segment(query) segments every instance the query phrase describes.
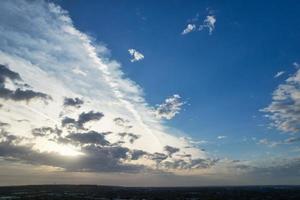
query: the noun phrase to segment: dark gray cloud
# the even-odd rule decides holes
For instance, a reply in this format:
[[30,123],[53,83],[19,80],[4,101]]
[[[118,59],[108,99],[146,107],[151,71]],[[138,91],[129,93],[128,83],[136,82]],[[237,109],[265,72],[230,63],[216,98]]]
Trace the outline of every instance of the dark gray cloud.
[[[55,152],[43,152],[33,149],[33,145],[25,145],[21,143],[22,138],[12,135],[5,131],[1,131],[0,138],[0,158],[36,165],[45,165],[62,168],[67,171],[77,171],[100,172],[120,172],[137,173],[146,170],[152,170],[147,167],[142,165],[125,164],[124,161],[137,160],[143,158],[155,161],[158,169],[162,170],[167,169],[183,169],[208,168],[214,165],[218,160],[202,159],[190,159],[186,161],[183,159],[176,159],[168,160],[168,155],[156,152],[152,154],[142,150],[132,149],[116,145],[116,146],[110,144],[105,138],[104,134],[93,131],[91,131],[84,133],[72,133],[65,137],[56,135],[56,142],[61,143],[71,143],[79,146],[83,154],[75,157],[67,157]],[[43,127],[38,129],[34,129],[35,135],[45,135],[52,134],[56,130],[49,127]]]
[[78,129],[84,129],[84,124],[88,122],[100,120],[104,115],[103,113],[99,112],[90,111],[86,113],[84,112],[80,114],[77,120],[74,119],[69,117],[64,117],[61,122],[63,127],[67,127],[70,128],[74,127]]
[[172,157],[173,154],[180,151],[180,149],[178,148],[167,145],[167,146],[164,147],[164,151],[166,151],[168,156],[171,157]]
[[47,136],[53,134],[60,136],[62,132],[62,130],[61,130],[56,127],[57,128],[47,127],[40,127],[42,128],[38,128],[32,129],[32,135],[37,136]]
[[93,147],[91,146],[83,148],[84,156],[76,157],[66,157],[54,152],[41,152],[33,150],[31,146],[20,145],[16,145],[6,142],[0,142],[0,157],[11,160],[13,160],[35,165],[45,165],[62,168],[67,171],[73,171],[96,172],[121,172],[136,173],[145,168],[140,165],[134,165],[124,164],[120,161],[124,156],[125,149],[115,149],[111,147],[109,149],[105,149],[97,147]]
[[139,165],[135,165],[125,164],[121,161],[129,158],[128,152],[130,152],[128,148],[120,147],[100,147],[95,145],[91,145],[83,146],[82,149],[83,155],[76,157],[69,157],[63,156],[55,152],[42,152],[34,150],[31,145],[21,145],[14,141],[18,139],[17,136],[6,134],[0,134],[0,158],[26,163],[34,165],[45,165],[62,168],[67,171],[104,172],[119,172],[136,173],[140,171],[145,169],[144,166]]
[[200,159],[192,159],[191,162],[190,167],[193,168],[208,168],[216,164],[219,160],[220,159],[204,159],[198,158]]
[[161,167],[169,169],[202,169],[209,168],[215,165],[219,160],[217,159],[202,159],[198,158],[200,159],[191,159],[187,160],[181,159],[174,159],[171,161],[165,161],[160,164],[161,166]]
[[10,70],[8,67],[2,64],[0,64],[0,85],[4,83],[6,79],[9,79],[13,81],[21,81],[21,78],[19,74]]
[[84,104],[84,101],[82,99],[75,97],[77,98],[65,98],[64,100],[64,104],[62,105],[66,106],[70,106],[78,108],[82,107],[80,106]]
[[5,142],[9,144],[10,144],[14,142],[19,143],[22,139],[21,137],[17,137],[17,136],[11,134],[4,129],[2,128],[0,131],[0,141]]
[[180,169],[178,170],[187,169],[202,169],[209,168],[215,165],[219,160],[217,159],[202,159],[200,158],[196,159],[192,159],[191,156],[187,156],[188,160],[184,159],[168,159],[168,155],[161,153],[157,153],[151,154],[149,153],[143,154],[143,152],[141,152],[138,154],[140,157],[145,155],[150,159],[156,162],[157,168],[164,169]]
[[148,155],[150,154],[142,150],[132,150],[130,156],[131,154],[131,160],[137,160],[144,156]]
[[120,138],[124,139],[126,136],[128,138],[130,143],[133,144],[135,141],[136,140],[140,138],[140,136],[132,133],[121,132],[123,133],[119,133],[118,135],[122,137]]
[[17,101],[28,101],[32,99],[36,99],[51,100],[51,97],[48,95],[40,92],[36,92],[32,90],[22,90],[19,88],[13,92],[10,96],[10,99]]
[[115,124],[121,127],[123,127],[127,129],[129,129],[133,127],[132,125],[129,125],[130,121],[122,118],[120,117],[118,117],[114,119]]
[[15,90],[13,90],[5,88],[5,83],[7,79],[11,80],[15,85],[19,86],[18,82],[21,82],[22,80],[19,74],[10,70],[9,68],[4,65],[0,65],[0,98],[2,98],[6,100],[23,101],[29,101],[33,99],[40,99],[45,101],[46,102],[52,99],[49,95],[31,90],[18,88]]
[[128,154],[129,150],[128,148],[120,147],[99,147],[94,145],[90,145],[83,148],[83,154],[88,155],[79,162],[85,166],[80,168],[86,168],[87,165],[90,169],[90,171],[107,171],[112,172],[110,171],[125,172],[135,172],[135,173],[139,172],[144,169],[144,166],[138,165],[131,165],[122,163],[122,160],[124,160],[128,159]]
[[74,133],[67,136],[67,138],[75,142],[82,144],[93,144],[105,146],[110,144],[105,138],[104,134],[94,131],[88,131],[90,132],[82,133]]
[[0,128],[2,127],[6,127],[11,125],[10,124],[0,121]]
[[190,169],[191,167],[190,168],[190,163],[189,163],[186,161],[182,159],[176,159],[178,160],[170,161],[166,161],[163,163],[162,164],[163,167],[167,169]]
[[119,146],[125,143],[125,141],[118,141],[112,144],[110,145],[115,146]]
[[177,155],[180,156],[182,158],[191,158],[193,156],[190,154],[183,154],[181,155]]
[[91,121],[96,121],[101,119],[104,115],[103,113],[99,112],[89,111],[91,112],[86,113],[84,112],[79,115],[77,122],[79,127],[83,127],[84,124]]
[[71,126],[72,127],[76,127],[77,123],[77,121],[75,119],[67,117],[66,117],[62,119],[61,123],[62,127],[67,127]]
[[153,154],[149,154],[149,158],[154,161],[158,164],[162,162],[162,161],[167,159],[169,157],[165,154],[156,152]]

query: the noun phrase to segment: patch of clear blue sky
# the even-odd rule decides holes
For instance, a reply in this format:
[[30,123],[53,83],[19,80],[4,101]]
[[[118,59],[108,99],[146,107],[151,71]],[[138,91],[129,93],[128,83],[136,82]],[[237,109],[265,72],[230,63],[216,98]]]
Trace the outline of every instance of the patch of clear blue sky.
[[[272,78],[278,71],[285,70],[288,74],[293,72],[292,62],[300,60],[299,54],[300,50],[300,1],[170,1],[158,1],[104,0],[100,1],[70,0],[57,0],[56,2],[69,12],[77,29],[88,33],[100,41],[104,42],[111,51],[112,58],[122,63],[123,70],[128,77],[138,83],[145,91],[147,101],[152,105],[160,103],[167,97],[175,93],[179,94],[191,104],[182,112],[167,124],[189,133],[193,137],[197,139],[203,139],[213,142],[207,145],[207,150],[216,151],[222,154],[237,157],[249,153],[253,155],[268,151],[265,147],[257,145],[253,142],[242,142],[243,138],[266,138],[277,140],[286,136],[278,134],[276,130],[268,130],[266,121],[258,110],[267,106],[271,101],[271,94],[278,84],[282,82],[285,76],[276,79]],[[199,14],[199,24],[208,13],[207,9],[212,10],[217,19],[216,28],[211,36],[206,30],[199,32],[194,32],[184,36],[180,34],[187,24],[188,20]],[[141,62],[130,63],[128,48],[135,48],[146,56]],[[215,139],[219,135],[226,135],[227,139],[220,142]],[[284,148],[278,147],[276,151],[285,152]]]

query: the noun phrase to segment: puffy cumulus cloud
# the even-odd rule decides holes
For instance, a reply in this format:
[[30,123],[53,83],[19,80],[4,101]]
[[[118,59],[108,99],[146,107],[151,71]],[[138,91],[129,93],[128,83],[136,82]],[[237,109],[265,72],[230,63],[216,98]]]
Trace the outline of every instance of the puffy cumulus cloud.
[[281,131],[286,132],[299,132],[300,128],[300,70],[298,69],[295,73],[288,78],[285,82],[279,85],[272,95],[272,101],[269,106],[261,110],[266,113],[266,117],[272,121],[271,125]]
[[134,49],[130,49],[128,50],[129,54],[133,57],[129,60],[132,62],[134,62],[139,61],[144,59],[144,55],[138,51]]
[[206,28],[207,29],[208,29],[210,35],[211,35],[215,28],[216,18],[216,17],[212,15],[208,15],[207,17],[206,15],[206,19],[203,22],[203,24],[199,26],[199,29],[200,31]]
[[196,30],[196,25],[194,24],[188,24],[184,30],[183,30],[181,34],[184,35],[185,35],[192,32]]
[[[189,154],[185,159],[207,159],[208,155],[195,147],[184,149],[185,146],[192,146],[189,140],[182,140],[169,132],[170,128],[165,125],[162,118],[170,118],[179,112],[182,104],[178,95],[173,96],[162,105],[158,107],[159,119],[153,113],[153,108],[145,101],[142,88],[130,79],[125,77],[120,64],[108,58],[107,49],[101,45],[96,44],[93,39],[75,28],[67,12],[55,4],[44,1],[4,1],[0,2],[0,37],[0,63],[5,64],[1,65],[0,88],[12,91],[15,99],[29,98],[30,102],[36,99],[45,99],[43,94],[47,95],[47,105],[39,101],[28,103],[11,99],[0,98],[0,121],[11,125],[4,127],[6,133],[14,133],[2,137],[1,148],[1,159],[8,159],[12,158],[17,161],[38,165],[47,165],[62,168],[66,170],[91,171],[137,171],[147,168],[164,170],[163,162],[174,162],[174,159],[183,159],[178,155]],[[172,154],[172,158],[165,154],[164,147],[168,145],[180,149],[176,154]],[[126,133],[123,138],[118,133]]]
[[177,114],[180,112],[181,108],[181,107],[186,103],[181,101],[181,97],[177,94],[174,95],[166,99],[165,102],[157,106],[157,107],[155,111],[156,117],[160,119],[171,119]]
[[22,80],[19,74],[15,72],[10,70],[6,65],[0,64],[0,98],[2,98],[6,100],[21,101],[29,101],[33,99],[41,99],[46,101],[51,99],[52,98],[48,95],[40,92],[33,91],[33,90],[17,88],[13,90],[13,89],[6,88],[6,83],[7,81],[11,81],[14,85],[15,86],[19,87],[20,86],[24,86],[28,87],[28,85],[26,84],[21,84]]

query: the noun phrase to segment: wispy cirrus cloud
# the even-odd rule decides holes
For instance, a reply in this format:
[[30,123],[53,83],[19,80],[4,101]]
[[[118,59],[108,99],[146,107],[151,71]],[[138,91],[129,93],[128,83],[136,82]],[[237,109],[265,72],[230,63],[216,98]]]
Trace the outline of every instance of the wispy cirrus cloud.
[[[50,99],[47,104],[38,102],[30,103],[23,101],[9,101],[5,98],[0,98],[0,103],[5,109],[0,109],[0,121],[12,125],[2,130],[8,135],[2,135],[1,142],[1,158],[13,158],[17,161],[40,165],[47,165],[62,168],[66,170],[113,171],[127,172],[133,169],[154,168],[162,168],[164,162],[180,158],[172,153],[172,158],[165,153],[165,145],[173,146],[179,149],[178,155],[185,153],[192,155],[186,162],[192,162],[196,159],[206,159],[207,155],[196,147],[182,150],[186,146],[191,146],[188,140],[182,140],[168,132],[168,127],[159,119],[166,118],[171,118],[180,111],[181,102],[178,94],[165,102],[158,110],[161,117],[157,118],[153,113],[153,107],[144,100],[142,88],[130,79],[124,77],[120,64],[108,58],[106,53],[107,49],[97,44],[88,36],[75,28],[67,12],[55,4],[42,1],[1,1],[0,11],[4,17],[0,19],[0,66],[8,66],[4,70],[10,70],[6,77],[1,76],[1,88],[8,89],[19,95],[20,91],[33,91],[30,93]],[[132,51],[134,61],[145,58],[136,51]],[[139,159],[148,159],[149,164],[145,166],[140,163]],[[66,156],[79,156],[75,163],[75,158],[62,159]],[[118,133],[126,133],[122,139]],[[71,169],[73,165],[77,165],[76,169]],[[22,119],[22,124],[15,125]],[[100,163],[108,163],[102,167]]]

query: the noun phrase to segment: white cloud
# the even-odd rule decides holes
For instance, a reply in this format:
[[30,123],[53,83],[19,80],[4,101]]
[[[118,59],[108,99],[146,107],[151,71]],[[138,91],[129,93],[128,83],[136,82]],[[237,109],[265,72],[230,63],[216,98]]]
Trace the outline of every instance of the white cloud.
[[272,121],[271,125],[281,131],[286,132],[300,132],[300,69],[298,69],[295,74],[291,75],[285,82],[279,85],[272,95],[272,101],[269,106],[260,110],[267,113],[266,116],[268,118]]
[[203,24],[199,26],[199,29],[200,31],[204,29],[205,28],[207,28],[209,32],[210,36],[211,35],[215,28],[216,18],[216,17],[212,15],[209,15],[205,17],[207,18],[203,21]]
[[186,28],[183,30],[181,34],[184,35],[196,30],[196,25],[194,24],[188,24]]
[[274,77],[274,78],[278,78],[278,77],[283,75],[285,72],[286,71],[279,71],[281,72],[277,72]]
[[191,23],[187,25],[187,27],[183,30],[181,34],[184,35],[185,35],[194,31],[201,31],[205,29],[207,29],[209,31],[209,35],[211,35],[215,28],[216,18],[214,15],[209,15],[202,21],[204,22],[200,25],[199,26],[197,30],[197,25],[196,23],[198,21],[199,17],[200,16],[198,16],[191,21],[195,22],[195,23],[191,24]]
[[173,96],[166,99],[165,102],[157,106],[157,107],[155,110],[156,117],[160,119],[166,119],[170,120],[171,119],[177,114],[180,112],[181,108],[181,107],[186,103],[181,101],[181,97],[177,94],[173,95]]
[[227,136],[221,135],[216,138],[218,139],[223,139],[227,138]]
[[128,51],[129,53],[132,57],[133,58],[129,61],[134,62],[141,60],[145,59],[144,58],[144,55],[136,50],[134,49],[129,49]]
[[[186,153],[191,154],[193,159],[200,158],[207,158],[206,154],[197,148],[183,149],[190,145],[189,141],[183,141],[168,132],[169,127],[165,126],[162,120],[157,119],[153,114],[153,109],[145,101],[142,88],[130,79],[124,77],[120,64],[104,56],[106,49],[100,45],[95,44],[89,36],[76,29],[67,13],[58,6],[41,1],[0,1],[0,12],[4,17],[0,17],[0,64],[7,64],[11,70],[19,73],[23,80],[31,86],[36,91],[40,91],[51,96],[52,100],[46,105],[42,102],[27,103],[0,99],[1,108],[0,113],[0,122],[12,124],[6,131],[28,139],[22,141],[32,144],[34,149],[43,152],[55,152],[62,153],[67,147],[44,138],[34,138],[31,133],[32,128],[50,127],[54,128],[61,125],[62,118],[66,116],[77,120],[81,113],[87,113],[91,111],[104,113],[104,117],[97,121],[89,122],[78,128],[93,130],[103,133],[113,132],[104,136],[112,145],[120,141],[117,133],[124,131],[124,127],[115,125],[114,119],[119,117],[130,121],[130,133],[140,136],[135,142],[126,141],[122,144],[123,148],[142,150],[151,153],[159,152],[163,153],[166,145],[173,146],[180,149],[178,154]],[[170,109],[163,118],[171,118],[180,111],[180,107],[183,103],[179,101],[179,95],[173,95],[173,100],[167,100],[164,105]],[[71,98],[84,97],[84,103],[75,108],[71,107],[66,108],[63,104],[66,97]],[[77,146],[68,146],[68,151],[73,152],[81,151]],[[135,51],[132,58],[140,61],[143,57]],[[63,126],[62,136],[66,137],[70,132]],[[22,123],[16,122],[23,119]]]

